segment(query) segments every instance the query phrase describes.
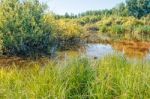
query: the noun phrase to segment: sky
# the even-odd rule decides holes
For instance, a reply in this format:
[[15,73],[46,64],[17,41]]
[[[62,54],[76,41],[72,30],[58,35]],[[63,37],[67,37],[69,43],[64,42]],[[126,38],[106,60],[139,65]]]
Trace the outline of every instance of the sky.
[[81,13],[89,10],[93,10],[108,9],[113,8],[114,6],[120,3],[126,1],[124,0],[40,0],[43,2],[47,1],[45,2],[47,3],[49,7],[49,11],[50,10],[57,14],[64,15],[66,12],[70,14],[72,13],[75,14]]

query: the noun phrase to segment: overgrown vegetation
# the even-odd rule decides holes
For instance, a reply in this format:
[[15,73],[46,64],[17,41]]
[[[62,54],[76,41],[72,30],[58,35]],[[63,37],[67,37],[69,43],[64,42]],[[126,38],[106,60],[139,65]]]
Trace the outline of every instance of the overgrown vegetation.
[[11,55],[24,55],[22,56],[28,55],[32,55],[40,53],[50,54],[50,50],[53,37],[52,38],[53,30],[53,24],[47,24],[51,26],[52,27],[47,26],[46,22],[45,21],[44,13],[45,9],[45,5],[40,4],[39,2],[35,0],[31,1],[26,1],[26,0],[22,2],[18,0],[2,0],[1,3],[0,8],[1,12],[0,17],[3,19],[0,19],[1,26],[0,27],[0,31],[2,36],[3,46],[3,53],[5,53]]
[[143,17],[143,19],[140,19],[140,20],[133,17],[121,17],[112,16],[108,17],[105,17],[100,21],[96,24],[99,25],[100,30],[99,32],[104,34],[108,34],[113,37],[113,36],[117,36],[119,39],[123,39],[138,40],[150,40],[150,34],[149,27],[150,29],[149,22],[145,23],[145,20],[143,20],[147,17]]
[[[33,57],[51,55],[58,49],[64,50],[74,48],[79,48],[76,45],[80,44],[80,41],[95,42],[103,41],[122,40],[126,39],[129,40],[150,41],[150,0],[128,0],[124,3],[121,3],[115,7],[109,10],[108,9],[104,10],[90,11],[76,15],[66,13],[64,16],[57,15],[52,13],[47,10],[47,5],[42,3],[38,0],[0,0],[0,57],[4,55],[11,56]],[[80,56],[73,59],[66,59],[52,60],[44,66],[34,62],[25,68],[20,68],[16,65],[10,66],[12,68],[0,67],[0,99],[117,99],[146,99],[150,98],[150,62],[142,60],[135,62],[129,60],[122,56],[110,55],[98,60],[93,60]],[[144,42],[140,44],[128,43],[136,49],[139,46],[144,46]],[[148,47],[141,47],[140,52],[144,51],[148,52]],[[149,43],[146,43],[145,46],[149,46]],[[9,60],[5,62],[8,64]]]
[[1,37],[0,44],[1,44],[0,49],[1,54],[10,55],[33,56],[38,55],[48,55],[52,54],[57,47],[64,49],[68,49],[75,45],[79,44],[82,39],[83,41],[86,37],[93,38],[91,33],[97,33],[95,40],[100,39],[104,34],[107,38],[115,40],[116,39],[120,39],[143,40],[149,40],[150,34],[150,26],[149,19],[150,21],[149,12],[149,0],[142,1],[140,0],[136,0],[126,1],[126,3],[121,3],[115,7],[109,10],[88,11],[84,13],[77,15],[70,15],[66,13],[65,16],[60,16],[52,14],[46,12],[46,5],[42,4],[37,0],[28,1],[28,0],[21,1],[19,0],[1,0],[0,7],[1,12],[0,13],[0,39]]
[[135,63],[127,61],[124,57],[120,56],[110,56],[98,61],[92,61],[86,58],[82,57],[77,58],[63,63],[61,62],[51,62],[44,67],[40,67],[37,63],[32,68],[26,69],[18,69],[16,68],[9,70],[1,68],[0,71],[0,98],[3,99],[34,98],[37,99],[39,98],[50,99],[48,98],[69,99],[75,98],[79,99],[88,98],[86,99],[95,98],[109,99],[112,98],[132,98],[137,99],[144,98],[150,98],[150,74],[149,67],[150,63],[145,62],[141,62]]
[[75,45],[79,44],[81,40],[85,40],[85,38],[93,38],[95,34],[95,40],[100,39],[105,36],[111,40],[121,39],[140,40],[150,40],[150,24],[149,19],[150,21],[149,12],[150,14],[149,8],[150,0],[127,0],[126,3],[120,3],[115,7],[109,10],[105,10],[89,11],[82,13],[78,15],[68,14],[67,13],[63,16],[56,15],[48,12],[46,4],[42,4],[37,0],[30,0],[32,1],[26,0],[22,1],[18,0],[1,0],[0,7],[1,12],[0,13],[0,49],[1,54],[8,55],[32,56],[41,55],[48,55],[52,54],[57,47],[64,49],[68,49]]
[[[1,44],[0,50],[1,48],[1,53],[5,55],[34,56],[45,55],[49,55],[53,53],[54,45],[58,44],[61,45],[61,42],[66,41],[64,42],[75,42],[71,39],[79,38],[82,30],[80,26],[77,22],[61,20],[57,20],[55,19],[53,14],[47,13],[45,13],[46,9],[46,5],[42,4],[37,0],[32,0],[30,1],[26,0],[22,1],[18,0],[1,0],[0,7],[0,35],[1,40],[0,44]],[[79,41],[75,43],[74,44],[76,45]]]
[[[88,37],[94,32],[95,33],[97,33],[97,36],[106,35],[111,39],[114,40],[118,39],[123,40],[121,39],[136,40],[144,40],[148,41],[150,40],[149,23],[150,18],[149,16],[150,10],[149,12],[150,6],[150,0],[127,0],[125,1],[127,2],[118,4],[117,6],[109,10],[105,9],[107,10],[88,11],[84,13],[79,14],[78,17],[75,15],[70,14],[72,15],[67,14],[64,16],[57,16],[60,18],[67,19],[65,18],[72,20],[76,20],[83,26],[86,31],[85,35]],[[90,34],[88,36],[88,33],[92,33]]]
[[73,45],[78,45],[80,43],[80,39],[83,33],[83,29],[80,24],[76,21],[74,20],[60,19],[61,20],[56,20],[57,26],[60,27],[56,29],[56,33],[55,36],[57,40],[57,41],[59,44],[60,49],[72,49],[73,47],[77,47]]

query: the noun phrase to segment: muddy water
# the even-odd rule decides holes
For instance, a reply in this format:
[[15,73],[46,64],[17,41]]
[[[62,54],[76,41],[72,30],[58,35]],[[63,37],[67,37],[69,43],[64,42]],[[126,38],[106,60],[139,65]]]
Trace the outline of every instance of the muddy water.
[[123,42],[118,42],[110,44],[87,44],[83,47],[78,49],[80,50],[76,51],[67,51],[63,52],[63,55],[70,57],[71,56],[84,55],[90,58],[95,59],[99,59],[107,55],[114,54],[121,54],[128,58],[133,59],[143,59],[150,60],[150,43],[148,42],[141,42],[125,41],[121,41]]
[[96,58],[100,58],[107,55],[111,54],[115,54],[118,53],[123,55],[128,58],[133,59],[143,59],[150,60],[150,43],[144,42],[135,42],[129,41],[131,42],[118,42],[111,44],[88,44],[88,46],[86,48],[86,55],[89,57],[94,58],[92,57]]
[[87,44],[85,48],[85,55],[87,55],[87,57],[92,58],[96,58],[94,59],[99,58],[103,58],[101,57],[105,56],[109,54],[113,54],[115,52],[113,48],[110,44]]
[[[62,51],[57,53],[55,59],[57,60],[66,59],[72,57],[80,56],[83,55],[89,58],[94,59],[99,59],[107,55],[114,54],[118,53],[123,55],[128,58],[133,59],[142,59],[150,61],[150,42],[141,42],[125,41],[121,41],[123,42],[118,42],[110,44],[87,44],[84,46],[83,46],[77,50]],[[25,60],[17,57],[1,57],[0,60],[0,66],[11,66],[13,64],[18,64],[22,66],[25,66],[29,64],[36,63],[46,64],[49,60],[50,59],[44,58],[40,59],[36,61],[34,59],[34,61],[29,59]]]
[[103,57],[107,55],[114,54],[121,54],[128,58],[133,59],[143,59],[150,60],[150,48],[145,49],[141,48],[135,48],[132,46],[133,47],[127,46],[129,47],[125,46],[118,45],[104,44],[88,44],[86,48],[86,53],[84,53],[88,56],[86,57],[97,59],[98,57],[98,59]]

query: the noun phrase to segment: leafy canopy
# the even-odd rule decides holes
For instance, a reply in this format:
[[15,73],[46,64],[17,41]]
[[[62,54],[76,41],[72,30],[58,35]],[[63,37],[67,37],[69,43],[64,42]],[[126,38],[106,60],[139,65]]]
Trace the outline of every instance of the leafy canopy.
[[130,15],[132,15],[138,18],[142,18],[141,17],[146,15],[150,13],[150,0],[126,0],[127,7]]

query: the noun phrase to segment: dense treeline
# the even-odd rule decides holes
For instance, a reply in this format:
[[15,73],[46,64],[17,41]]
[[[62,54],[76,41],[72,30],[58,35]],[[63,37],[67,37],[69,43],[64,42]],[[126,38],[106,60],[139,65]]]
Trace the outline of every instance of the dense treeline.
[[88,16],[108,16],[112,15],[127,16],[133,16],[137,18],[141,18],[141,17],[145,16],[150,13],[150,0],[126,0],[126,2],[123,2],[117,5],[113,8],[111,9],[97,10],[84,12],[77,15],[71,14],[70,15],[67,13],[63,16],[60,15],[59,17],[59,15],[56,17],[61,18],[74,18]]

